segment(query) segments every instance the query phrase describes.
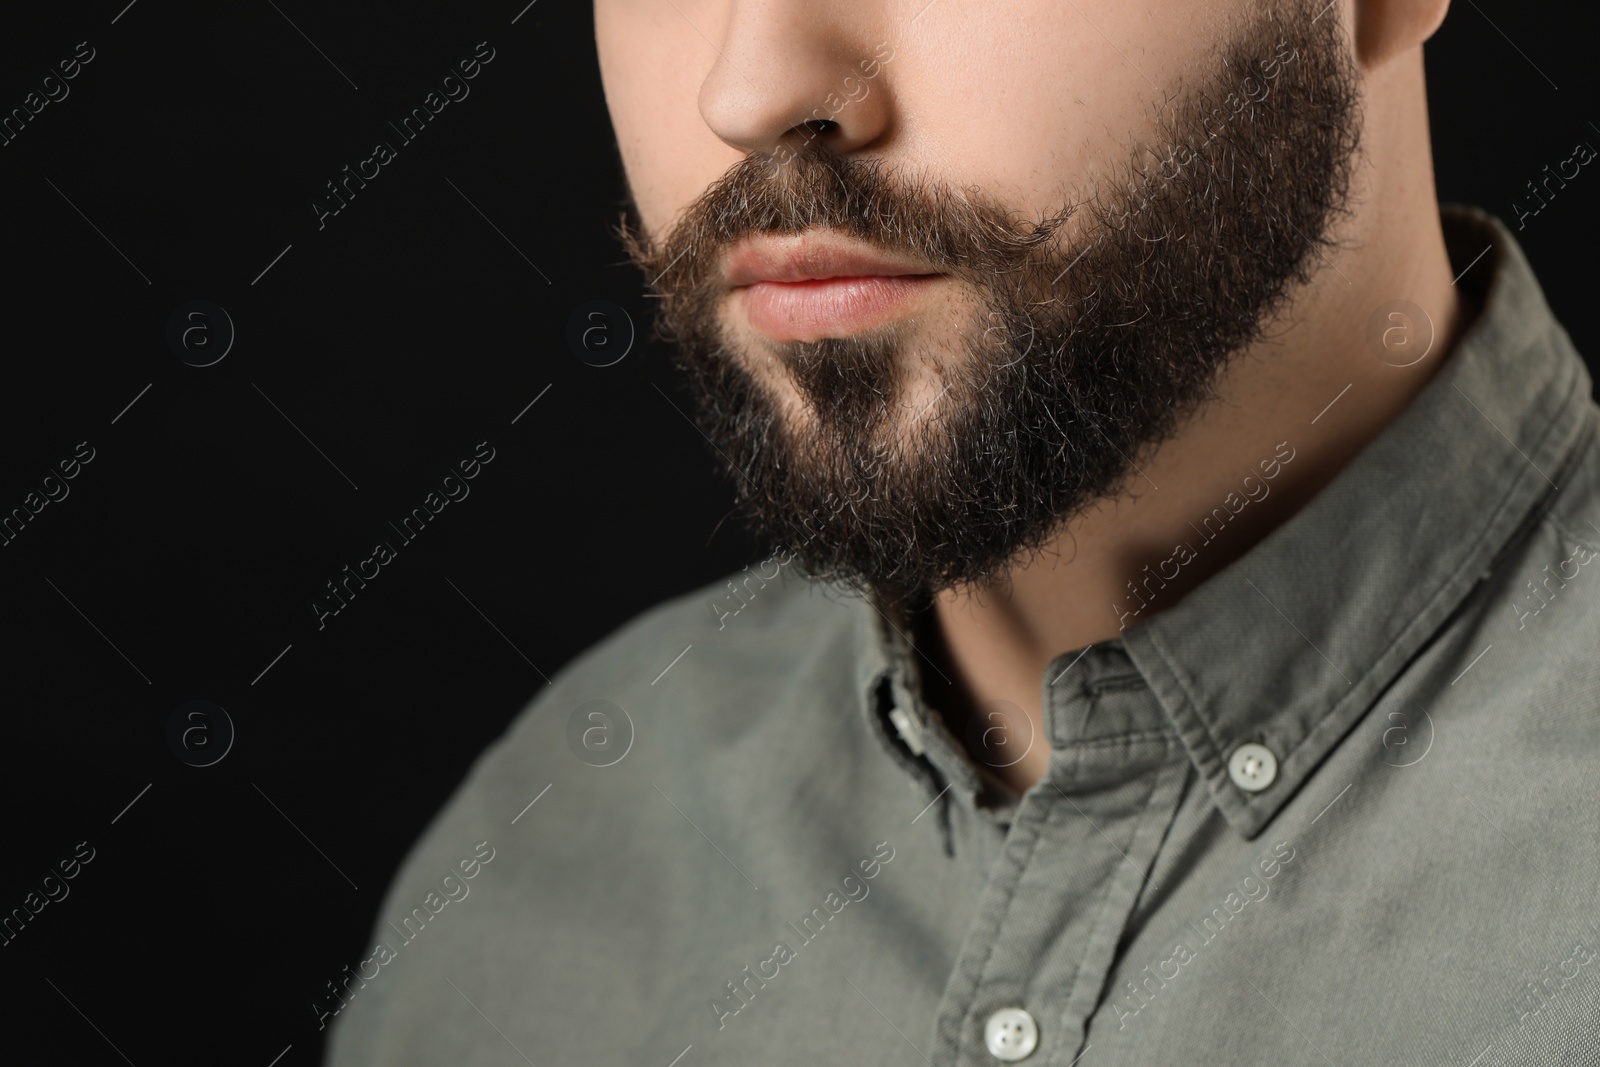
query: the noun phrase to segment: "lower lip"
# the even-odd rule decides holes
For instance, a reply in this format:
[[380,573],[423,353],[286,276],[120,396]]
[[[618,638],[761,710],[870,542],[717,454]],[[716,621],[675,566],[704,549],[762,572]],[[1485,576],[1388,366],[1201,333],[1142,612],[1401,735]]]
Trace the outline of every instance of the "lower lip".
[[744,311],[752,327],[775,341],[809,341],[852,334],[871,328],[905,312],[908,306],[942,275],[920,275],[844,277],[793,282],[758,282],[735,291],[743,293]]

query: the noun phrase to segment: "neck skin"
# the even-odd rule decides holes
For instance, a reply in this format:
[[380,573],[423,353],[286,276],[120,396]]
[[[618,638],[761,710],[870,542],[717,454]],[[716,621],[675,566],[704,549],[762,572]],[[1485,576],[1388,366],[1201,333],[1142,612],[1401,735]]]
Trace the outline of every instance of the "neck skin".
[[[1365,72],[1361,149],[1352,182],[1351,213],[1337,225],[1338,250],[1319,255],[1313,278],[1265,342],[1236,357],[1220,380],[1219,393],[1146,459],[1116,497],[1100,501],[1068,524],[1042,554],[1011,569],[1005,584],[939,592],[923,636],[932,670],[924,673],[924,691],[957,736],[971,737],[999,724],[1007,738],[1034,739],[1025,756],[1008,766],[974,751],[1004,784],[1019,795],[1043,776],[1051,752],[1043,722],[1044,672],[1055,657],[1110,638],[1178,602],[1187,592],[1237,558],[1299,510],[1408,405],[1448,357],[1467,317],[1446,252],[1433,182],[1421,47]],[[1406,368],[1380,361],[1367,339],[1367,323],[1378,306],[1401,298],[1424,308],[1435,330],[1428,356]],[[1253,473],[1262,484],[1262,460],[1282,459],[1292,447],[1294,457],[1218,532],[1201,530],[1201,522],[1231,494],[1244,499],[1243,478]],[[1142,584],[1185,541],[1195,552],[1173,578]]]

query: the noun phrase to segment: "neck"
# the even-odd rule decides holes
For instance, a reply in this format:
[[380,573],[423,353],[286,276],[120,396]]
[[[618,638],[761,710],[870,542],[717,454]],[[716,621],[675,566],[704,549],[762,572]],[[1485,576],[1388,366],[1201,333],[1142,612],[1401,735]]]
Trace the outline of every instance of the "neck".
[[[1414,63],[1390,63],[1381,84],[1368,87],[1386,100],[1379,120],[1366,122],[1350,212],[1338,226],[1339,250],[1318,254],[1315,275],[1263,341],[1230,361],[1214,398],[1189,418],[1175,435],[1140,460],[1121,491],[1072,519],[1042,552],[1014,565],[1000,584],[940,592],[930,620],[928,700],[948,721],[1008,719],[1007,735],[1037,739],[1026,756],[995,774],[1018,794],[1042,777],[1050,753],[1043,725],[1043,674],[1054,657],[1108,639],[1170,607],[1297,512],[1408,405],[1445,361],[1465,321],[1445,247],[1430,167],[1416,165],[1415,146],[1428,144],[1420,49]],[[1400,299],[1424,308],[1434,330],[1429,355],[1405,367],[1407,348],[1381,360],[1368,338],[1370,321],[1381,306]]]

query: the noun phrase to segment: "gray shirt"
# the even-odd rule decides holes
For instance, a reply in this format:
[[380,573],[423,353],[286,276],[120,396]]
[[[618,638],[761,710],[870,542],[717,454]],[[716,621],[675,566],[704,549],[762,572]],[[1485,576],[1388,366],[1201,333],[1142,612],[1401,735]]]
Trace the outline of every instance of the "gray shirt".
[[[1130,619],[1119,639],[1062,652],[1040,680],[1051,756],[1043,780],[1010,797],[919,697],[920,659],[904,625],[865,602],[795,576],[780,556],[640,616],[564,670],[484,755],[408,856],[382,907],[368,954],[311,1010],[308,1025],[331,1026],[330,1065],[886,1065],[1429,1064],[1600,1064],[1600,608],[1600,457],[1590,379],[1507,228],[1478,211],[1444,211],[1452,258],[1463,279],[1483,309],[1423,393],[1302,510],[1174,605]],[[1270,485],[1265,466],[1211,520],[1220,523]]]

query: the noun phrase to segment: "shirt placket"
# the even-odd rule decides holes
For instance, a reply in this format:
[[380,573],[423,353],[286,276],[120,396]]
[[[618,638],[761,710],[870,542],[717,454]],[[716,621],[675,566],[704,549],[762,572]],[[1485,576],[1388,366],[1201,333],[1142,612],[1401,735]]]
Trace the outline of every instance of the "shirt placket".
[[[1176,811],[1191,765],[1154,696],[1119,645],[1094,646],[1054,685],[1045,685],[1046,726],[1053,747],[1045,776],[1024,795],[995,862],[938,1008],[932,1042],[936,1064],[966,1067],[1020,1061],[1066,1067],[1080,1056],[1088,1018],[1102,998],[1104,983],[1133,906],[1145,888],[1154,857]],[[1070,662],[1063,657],[1045,675],[1051,679]]]

